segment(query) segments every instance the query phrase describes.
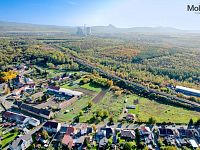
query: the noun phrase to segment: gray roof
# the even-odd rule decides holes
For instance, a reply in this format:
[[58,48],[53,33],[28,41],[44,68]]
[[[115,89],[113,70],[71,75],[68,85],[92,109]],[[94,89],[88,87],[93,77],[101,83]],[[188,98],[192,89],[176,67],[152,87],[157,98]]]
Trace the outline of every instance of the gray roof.
[[104,138],[100,140],[99,147],[103,147],[104,146],[108,143],[108,140],[105,136]]
[[176,89],[182,90],[195,93],[200,94],[200,90],[189,88],[181,86],[176,86]]
[[18,138],[12,142],[11,145],[13,149],[15,149],[19,146],[22,141],[22,139],[20,138]]
[[22,144],[23,140],[26,141],[30,140],[32,137],[30,134],[26,134],[26,135],[20,137],[14,140],[11,144],[12,148],[16,149],[18,146]]

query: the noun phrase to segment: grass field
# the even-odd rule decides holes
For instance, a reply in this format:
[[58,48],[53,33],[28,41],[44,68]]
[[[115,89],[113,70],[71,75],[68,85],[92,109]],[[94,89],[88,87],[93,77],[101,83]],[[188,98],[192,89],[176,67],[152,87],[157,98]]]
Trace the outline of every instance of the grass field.
[[[92,105],[91,111],[88,112],[83,114],[84,115],[80,117],[80,122],[86,122],[91,118],[92,118],[94,112],[98,110],[108,110],[110,114],[112,114],[115,120],[117,120],[122,111],[124,105],[124,101],[125,97],[124,95],[117,97],[111,92],[107,92],[105,96],[101,101],[97,103]],[[76,101],[75,103],[63,110],[59,113],[56,116],[56,120],[63,122],[72,122],[74,117],[76,117],[82,109],[83,111],[86,106],[87,106],[88,102],[92,100],[92,97],[90,96],[85,96],[81,98],[82,99]],[[70,110],[70,112],[69,113],[65,113],[65,110]]]
[[9,132],[5,134],[4,134],[1,142],[2,144],[2,148],[4,148],[12,141],[13,141],[18,134],[18,132],[15,132],[11,133],[13,132]]
[[[139,104],[136,105],[136,109],[134,110],[129,110],[129,113],[136,114],[137,114],[139,120],[143,122],[147,122],[150,117],[154,117],[158,123],[166,122],[181,123],[185,124],[188,123],[191,118],[195,121],[199,118],[200,118],[200,113],[198,112],[187,110],[185,109],[172,106],[161,104],[154,101],[148,100],[150,99],[143,98],[133,94],[131,95],[122,95],[117,97],[112,93],[114,92],[109,91],[109,93],[108,91],[102,100],[101,100],[97,103],[92,105],[91,111],[84,113],[80,118],[80,122],[86,122],[92,118],[94,112],[98,110],[108,110],[109,114],[113,116],[115,121],[117,121],[122,114],[124,106],[133,105],[133,100],[139,99]],[[60,112],[56,117],[56,120],[63,122],[72,122],[73,118],[77,116],[82,109],[83,111],[86,106],[87,106],[88,102],[92,100],[93,96],[85,96],[78,100],[73,104]],[[71,111],[69,113],[65,113],[67,109]],[[127,97],[127,103],[124,103],[124,101]]]
[[74,86],[72,86],[68,83],[63,85],[62,84],[61,88],[72,89],[74,89]]
[[136,114],[137,116],[139,113],[139,104],[138,106],[137,104],[135,109],[130,109],[129,108],[128,113],[132,114]]
[[[183,123],[188,123],[191,118],[195,121],[199,118],[200,118],[200,113],[198,112],[187,110],[185,109],[172,106],[161,104],[154,101],[149,100],[145,98],[138,97],[137,95],[132,95],[128,96],[128,104],[133,104],[133,100],[135,99],[139,99],[139,105],[138,103],[139,108],[138,117],[139,115],[139,120],[144,121],[149,121],[147,120],[151,117],[153,117],[155,118],[157,122],[164,122]],[[137,109],[137,107],[135,108]],[[135,111],[137,112],[137,110]]]
[[[76,101],[76,102],[69,106],[65,109],[64,109],[56,115],[56,120],[60,121],[61,122],[72,122],[74,117],[76,117],[82,109],[86,107],[89,101],[91,101],[92,97],[88,96],[83,96],[82,98]],[[70,110],[70,112],[69,113],[65,113],[66,110]]]
[[94,91],[99,93],[102,89],[98,86],[95,85],[91,83],[86,83],[88,84],[81,85],[81,88],[84,88],[89,90]]
[[101,111],[108,110],[109,114],[113,116],[115,121],[117,121],[123,109],[125,96],[124,95],[117,97],[112,93],[114,92],[109,92],[111,91],[107,92],[103,99],[99,102],[93,105],[90,112],[86,114],[83,115],[85,116],[80,117],[80,119],[82,122],[86,122],[91,118],[92,118],[94,112],[98,110],[103,110]]

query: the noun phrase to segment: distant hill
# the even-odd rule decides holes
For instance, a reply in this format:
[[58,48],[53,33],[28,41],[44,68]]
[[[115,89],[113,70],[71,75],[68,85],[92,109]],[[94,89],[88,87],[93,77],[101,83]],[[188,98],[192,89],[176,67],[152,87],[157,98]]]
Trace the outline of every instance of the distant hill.
[[22,23],[8,22],[0,21],[0,32],[68,32],[70,33],[75,32],[76,29],[73,27],[56,26],[52,25],[40,25],[34,24]]
[[[0,21],[0,32],[64,32],[72,34],[75,34],[77,30],[77,27],[62,26],[48,25],[42,25],[34,24],[22,23],[8,22]],[[142,33],[200,33],[200,31],[192,31],[180,30],[175,28],[167,27],[142,27],[124,28],[118,28],[110,24],[111,25],[105,26],[95,26],[91,27],[93,35],[94,34],[98,34],[102,33],[106,34],[119,33],[129,33],[133,32]]]
[[109,26],[94,26],[92,27],[92,31],[96,32],[97,33],[125,33],[135,32],[142,33],[187,33],[192,31],[180,30],[175,28],[167,27],[140,27],[124,28],[118,28],[112,25],[107,25]]

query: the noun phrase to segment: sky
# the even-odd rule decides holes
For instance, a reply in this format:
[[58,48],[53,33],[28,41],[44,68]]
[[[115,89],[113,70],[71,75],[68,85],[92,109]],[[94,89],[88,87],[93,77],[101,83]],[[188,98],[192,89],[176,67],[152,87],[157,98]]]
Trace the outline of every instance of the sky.
[[118,27],[172,27],[181,29],[194,30],[200,30],[200,14],[196,14],[193,12],[187,12],[187,5],[190,4],[199,5],[200,0],[0,0],[0,21],[20,22],[24,23],[43,24],[50,25],[73,26],[79,26],[85,24],[88,26],[105,25],[112,24]]

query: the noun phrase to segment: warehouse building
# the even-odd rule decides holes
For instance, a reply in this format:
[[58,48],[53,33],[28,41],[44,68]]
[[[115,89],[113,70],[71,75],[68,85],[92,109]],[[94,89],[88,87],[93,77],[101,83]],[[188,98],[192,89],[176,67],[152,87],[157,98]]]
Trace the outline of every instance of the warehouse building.
[[194,89],[181,86],[176,86],[176,90],[175,88],[176,92],[177,92],[185,94],[185,95],[194,96],[200,97],[200,90],[198,90]]

